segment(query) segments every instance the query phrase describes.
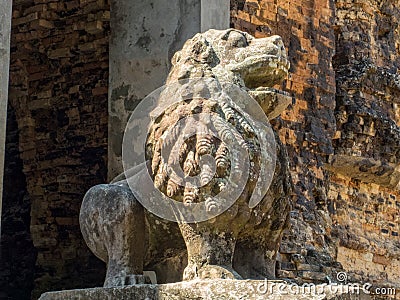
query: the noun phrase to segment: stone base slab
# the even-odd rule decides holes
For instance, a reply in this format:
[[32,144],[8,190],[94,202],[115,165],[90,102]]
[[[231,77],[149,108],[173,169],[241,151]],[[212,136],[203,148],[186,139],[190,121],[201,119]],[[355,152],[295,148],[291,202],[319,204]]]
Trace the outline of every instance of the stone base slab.
[[320,284],[313,286],[313,290],[301,290],[301,286],[292,285],[282,281],[242,280],[234,280],[222,279],[220,280],[212,280],[194,281],[155,285],[140,285],[112,288],[95,288],[54,292],[49,292],[42,295],[39,300],[59,300],[74,299],[78,300],[127,299],[143,300],[164,299],[172,300],[185,299],[201,300],[204,299],[231,299],[294,300],[308,299],[312,300],[333,299],[355,299],[359,300],[376,299],[380,299],[364,293],[361,288],[358,293],[349,286]]

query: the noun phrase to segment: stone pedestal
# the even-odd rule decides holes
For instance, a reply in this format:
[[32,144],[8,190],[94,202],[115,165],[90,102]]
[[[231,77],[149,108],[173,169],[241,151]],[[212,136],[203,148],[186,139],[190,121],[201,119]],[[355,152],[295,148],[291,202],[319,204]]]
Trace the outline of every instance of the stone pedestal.
[[350,299],[365,300],[374,298],[361,290],[357,293],[356,291],[351,291],[351,287],[347,286],[331,286],[324,284],[313,286],[309,291],[306,287],[304,292],[299,292],[300,286],[292,285],[279,281],[245,280],[235,280],[222,279],[218,280],[212,280],[181,282],[169,284],[155,285],[140,285],[116,288],[96,288],[80,290],[75,290],[44,293],[39,300],[53,300],[80,299],[91,300],[114,299],[134,299],[138,300],[143,299],[149,300],[194,299],[198,300],[203,299],[217,299],[221,300],[228,299],[274,300],[295,300]]

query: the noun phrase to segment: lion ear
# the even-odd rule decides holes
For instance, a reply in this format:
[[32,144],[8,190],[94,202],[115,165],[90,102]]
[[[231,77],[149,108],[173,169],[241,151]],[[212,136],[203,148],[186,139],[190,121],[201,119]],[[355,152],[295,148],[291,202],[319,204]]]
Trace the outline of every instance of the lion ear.
[[221,39],[226,41],[227,40],[228,40],[230,33],[232,30],[230,29],[228,30],[227,30],[222,34]]
[[181,51],[179,51],[175,53],[173,57],[171,62],[174,67],[180,60],[181,58]]
[[197,35],[193,40],[194,43],[191,47],[191,54],[192,56],[195,60],[200,62],[205,60],[205,58],[209,55],[210,45],[208,41],[206,40],[204,36],[200,35]]

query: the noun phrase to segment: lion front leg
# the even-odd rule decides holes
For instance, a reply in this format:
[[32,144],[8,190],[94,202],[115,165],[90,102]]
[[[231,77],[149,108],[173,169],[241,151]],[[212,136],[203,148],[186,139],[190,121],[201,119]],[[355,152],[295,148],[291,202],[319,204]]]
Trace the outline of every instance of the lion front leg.
[[233,255],[236,242],[236,234],[228,231],[220,231],[213,229],[205,224],[180,224],[179,226],[186,244],[188,256],[188,266],[184,269],[183,280],[204,279],[217,279],[221,278],[228,279],[241,279],[241,276],[232,268]]

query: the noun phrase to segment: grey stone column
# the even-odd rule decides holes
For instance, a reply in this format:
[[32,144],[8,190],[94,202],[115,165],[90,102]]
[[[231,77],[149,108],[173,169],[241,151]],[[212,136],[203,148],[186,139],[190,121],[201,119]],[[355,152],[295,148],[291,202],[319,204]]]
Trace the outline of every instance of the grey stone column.
[[226,29],[230,27],[230,0],[201,0],[201,31],[204,32],[210,29]]
[[2,205],[3,183],[4,167],[5,145],[6,131],[7,109],[8,96],[9,74],[10,46],[11,23],[12,13],[12,0],[3,0],[0,6],[0,236],[1,234],[1,225]]
[[111,7],[110,73],[109,98],[109,125],[108,176],[109,180],[123,172],[121,158],[123,133],[131,111],[133,111],[138,102],[150,93],[163,85],[170,69],[170,61],[174,53],[181,48],[186,40],[192,37],[197,33],[210,28],[225,29],[229,27],[229,0],[155,0],[151,1],[111,0]]

